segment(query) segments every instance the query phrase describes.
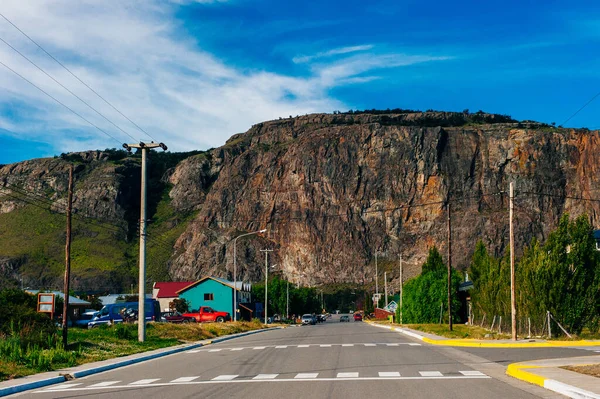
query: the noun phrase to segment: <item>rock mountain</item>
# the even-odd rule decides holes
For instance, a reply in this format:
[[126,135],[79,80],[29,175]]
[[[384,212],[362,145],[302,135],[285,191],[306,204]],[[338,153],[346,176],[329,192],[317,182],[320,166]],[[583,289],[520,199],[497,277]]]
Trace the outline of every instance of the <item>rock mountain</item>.
[[[264,255],[259,249],[274,249],[268,262],[290,280],[308,285],[349,282],[373,284],[375,272],[375,254],[377,250],[381,285],[383,269],[394,284],[398,284],[398,257],[403,256],[407,278],[417,274],[430,246],[436,245],[444,255],[447,248],[448,204],[451,210],[453,267],[466,268],[476,242],[481,239],[496,256],[505,253],[508,245],[508,183],[515,183],[515,238],[518,254],[535,237],[543,240],[565,211],[575,216],[586,212],[595,226],[600,226],[600,202],[586,200],[600,197],[599,131],[560,128],[533,122],[517,122],[503,115],[435,112],[361,113],[315,114],[255,124],[248,132],[232,136],[224,146],[203,152],[170,154],[152,152],[150,170],[149,279],[185,280],[210,275],[233,277],[233,238],[240,234],[266,228],[269,233],[237,240],[238,276],[254,282],[264,277]],[[112,150],[69,154],[49,159],[38,159],[0,167],[0,271],[3,285],[15,284],[22,278],[28,286],[60,286],[64,267],[64,214],[69,163],[75,164],[73,283],[75,289],[115,291],[133,289],[137,265],[137,220],[139,216],[139,157]]]

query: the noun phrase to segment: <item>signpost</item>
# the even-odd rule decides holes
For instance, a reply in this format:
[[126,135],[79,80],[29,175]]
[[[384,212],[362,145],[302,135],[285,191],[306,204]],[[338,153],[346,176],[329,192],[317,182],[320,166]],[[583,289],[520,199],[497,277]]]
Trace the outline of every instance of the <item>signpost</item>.
[[55,308],[55,294],[51,293],[38,293],[38,297],[37,310],[39,312],[46,313],[50,313],[51,319],[53,319]]

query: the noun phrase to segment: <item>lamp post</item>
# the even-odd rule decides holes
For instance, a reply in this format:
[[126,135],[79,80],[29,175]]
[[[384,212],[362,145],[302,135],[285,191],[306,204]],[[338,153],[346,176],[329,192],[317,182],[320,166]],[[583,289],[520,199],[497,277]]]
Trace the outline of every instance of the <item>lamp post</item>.
[[233,309],[234,317],[234,321],[237,321],[237,279],[236,256],[236,248],[237,240],[240,238],[251,235],[263,233],[267,231],[265,228],[261,230],[243,234],[236,237],[235,236],[234,243],[234,291],[234,299],[233,297],[234,305]]

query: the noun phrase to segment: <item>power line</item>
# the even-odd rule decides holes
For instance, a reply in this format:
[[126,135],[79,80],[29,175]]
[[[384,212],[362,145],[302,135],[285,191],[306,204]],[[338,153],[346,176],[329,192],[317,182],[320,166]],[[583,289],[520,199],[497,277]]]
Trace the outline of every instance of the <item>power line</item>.
[[533,195],[550,197],[564,199],[568,199],[585,201],[594,202],[600,202],[600,199],[594,198],[590,198],[571,196],[555,194],[543,193],[537,192],[521,191],[520,194],[526,194]]
[[117,125],[101,113],[80,97],[65,86],[39,66],[26,56],[17,49],[4,40],[1,36],[0,40],[39,70],[59,85],[69,93],[75,97],[89,108],[95,112],[100,116],[110,123],[115,127],[135,141],[137,141],[137,139]]
[[103,97],[91,87],[82,80],[76,75],[68,68],[40,45],[5,16],[0,12],[0,16],[6,20],[10,24],[28,39],[46,54],[56,62],[81,83],[85,86],[108,105],[131,123],[138,129],[144,133],[149,137],[155,141],[158,141],[119,110],[112,104]]
[[119,143],[119,147],[122,143],[122,142],[99,127],[94,124],[72,109],[48,93],[17,72],[1,61],[0,60],[0,64],[10,71],[12,72],[24,80],[61,105],[80,118],[106,135]]
[[594,96],[586,103],[573,114],[562,123],[561,122],[561,126],[563,126],[571,119],[575,116],[581,111],[585,108],[599,96],[600,96],[600,92],[599,92]]

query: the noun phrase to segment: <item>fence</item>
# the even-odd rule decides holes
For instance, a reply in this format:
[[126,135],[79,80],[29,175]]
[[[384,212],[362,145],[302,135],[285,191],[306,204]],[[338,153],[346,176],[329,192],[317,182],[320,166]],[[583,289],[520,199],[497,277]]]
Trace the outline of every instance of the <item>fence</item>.
[[[524,315],[517,318],[517,335],[520,337],[533,338],[548,338],[560,336],[566,336],[571,338],[570,334],[549,311],[542,315],[537,314],[532,316]],[[495,315],[489,316],[483,313],[472,312],[470,319],[470,324],[479,326],[488,329],[491,333],[511,335],[511,315]]]

